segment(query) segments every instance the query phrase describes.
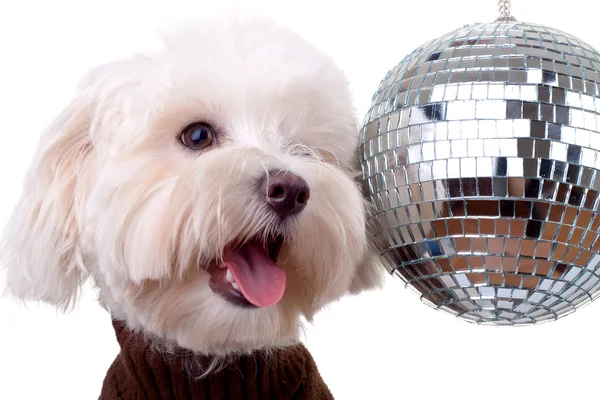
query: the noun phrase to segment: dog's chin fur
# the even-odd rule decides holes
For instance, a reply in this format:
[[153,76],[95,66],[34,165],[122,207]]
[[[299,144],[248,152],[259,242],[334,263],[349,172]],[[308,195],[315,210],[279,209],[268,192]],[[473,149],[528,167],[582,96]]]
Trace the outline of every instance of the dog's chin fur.
[[[148,335],[198,352],[221,355],[289,344],[298,339],[302,317],[309,319],[323,306],[349,292],[355,293],[378,284],[380,267],[368,243],[364,200],[354,180],[358,134],[348,83],[333,62],[294,33],[265,20],[235,18],[229,21],[202,21],[166,38],[163,50],[102,66],[86,75],[74,100],[43,134],[20,201],[4,234],[1,250],[9,291],[21,299],[46,301],[65,309],[75,301],[84,279],[91,278],[98,287],[101,303],[117,318]],[[286,239],[277,263],[287,274],[287,288],[279,304],[266,308],[245,308],[232,304],[211,290],[206,266],[222,256],[224,248],[233,241],[269,233],[283,234]],[[256,186],[258,181],[270,171],[287,170],[304,178],[312,193],[306,209],[281,225]],[[199,120],[213,125],[219,142],[210,149],[195,151],[183,146],[179,138],[182,128]]]

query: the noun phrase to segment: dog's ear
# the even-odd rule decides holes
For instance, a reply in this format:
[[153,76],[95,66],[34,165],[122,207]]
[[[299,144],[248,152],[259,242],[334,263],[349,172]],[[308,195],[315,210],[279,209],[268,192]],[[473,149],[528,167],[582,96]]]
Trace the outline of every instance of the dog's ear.
[[376,222],[372,221],[367,223],[366,229],[366,233],[369,241],[368,246],[362,261],[358,264],[356,272],[351,283],[350,290],[350,294],[356,294],[365,290],[373,289],[381,287],[383,283],[383,275],[386,271],[380,257],[380,253],[374,239],[373,232],[375,232],[376,226],[375,227]]
[[[366,221],[365,229],[368,240],[368,247],[362,261],[359,264],[350,286],[350,293],[356,294],[362,291],[381,287],[383,283],[383,276],[385,268],[380,258],[380,253],[377,249],[377,244],[374,237],[374,232],[381,230],[376,219]],[[368,214],[372,213],[373,208],[373,204],[368,200],[369,196],[368,183],[362,180],[361,175],[357,174],[355,178],[359,185],[365,204],[365,208]]]
[[350,290],[350,294],[357,294],[363,291],[378,288],[382,286],[385,269],[379,258],[379,253],[373,248],[369,248],[363,260],[359,265],[351,283]]
[[89,132],[93,105],[87,96],[80,95],[56,118],[41,136],[35,156],[25,179],[22,194],[1,239],[0,246],[0,265],[4,270],[9,293],[24,300],[40,300],[65,309],[74,302],[85,278],[80,248],[81,210],[84,204],[87,183],[89,179],[92,148]]

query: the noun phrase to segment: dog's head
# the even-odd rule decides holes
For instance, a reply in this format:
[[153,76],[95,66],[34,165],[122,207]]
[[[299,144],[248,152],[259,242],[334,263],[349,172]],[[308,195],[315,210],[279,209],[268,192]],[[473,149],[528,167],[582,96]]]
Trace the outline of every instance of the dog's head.
[[365,202],[354,180],[358,134],[347,80],[331,60],[293,33],[269,22],[237,20],[226,24],[203,22],[167,39],[162,51],[102,66],[88,74],[73,101],[44,133],[25,183],[23,195],[5,233],[2,250],[9,288],[20,298],[46,301],[63,307],[72,303],[84,279],[91,277],[100,290],[100,299],[113,315],[134,327],[179,345],[206,353],[226,353],[288,343],[297,337],[301,317],[309,318],[327,302],[377,284],[379,271],[366,234]]

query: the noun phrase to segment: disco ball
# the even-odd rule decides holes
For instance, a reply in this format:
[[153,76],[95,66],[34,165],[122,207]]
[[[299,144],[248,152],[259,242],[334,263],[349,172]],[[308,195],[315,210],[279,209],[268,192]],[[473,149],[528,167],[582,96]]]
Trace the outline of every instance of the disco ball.
[[587,44],[569,34],[540,25],[508,21],[464,26],[417,48],[386,75],[375,94],[361,130],[359,149],[363,183],[375,208],[369,218],[375,227],[374,238],[381,251],[381,258],[389,272],[401,278],[427,304],[472,322],[496,325],[519,325],[558,319],[595,299],[600,292],[600,198],[600,54]]

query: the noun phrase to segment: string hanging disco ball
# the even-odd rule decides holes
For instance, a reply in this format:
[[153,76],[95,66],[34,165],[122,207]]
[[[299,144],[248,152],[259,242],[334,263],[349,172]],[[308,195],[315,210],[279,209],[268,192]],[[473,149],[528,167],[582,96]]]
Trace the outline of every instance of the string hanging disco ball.
[[364,184],[375,208],[370,218],[375,227],[374,236],[387,269],[416,291],[425,303],[474,323],[498,325],[519,325],[554,320],[595,299],[600,294],[600,171],[600,54],[590,46],[566,32],[505,17],[497,22],[464,26],[417,48],[386,75],[374,96],[362,128],[359,149]]

